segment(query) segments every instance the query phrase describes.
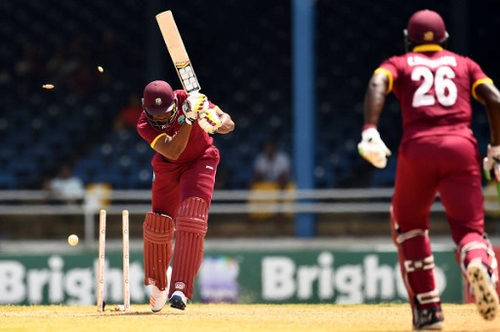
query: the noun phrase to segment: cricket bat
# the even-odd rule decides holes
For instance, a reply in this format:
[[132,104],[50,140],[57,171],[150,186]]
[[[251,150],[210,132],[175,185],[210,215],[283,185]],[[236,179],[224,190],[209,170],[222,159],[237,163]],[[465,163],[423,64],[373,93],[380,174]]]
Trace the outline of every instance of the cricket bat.
[[179,32],[176,24],[174,20],[172,12],[170,10],[159,13],[155,16],[162,35],[180,80],[184,89],[188,93],[196,92],[200,90],[200,85],[192,67],[192,65]]

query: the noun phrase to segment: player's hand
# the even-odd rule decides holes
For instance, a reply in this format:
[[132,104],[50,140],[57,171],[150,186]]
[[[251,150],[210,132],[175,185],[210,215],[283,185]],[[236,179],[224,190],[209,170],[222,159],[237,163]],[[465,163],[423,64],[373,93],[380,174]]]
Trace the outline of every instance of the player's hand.
[[500,145],[494,146],[488,145],[487,156],[483,160],[483,168],[484,174],[487,180],[491,180],[493,175],[496,181],[500,183]]
[[387,147],[382,140],[379,133],[376,128],[372,127],[366,129],[362,131],[362,137],[361,141],[358,145],[358,151],[360,155],[374,166],[378,168],[385,168],[387,164],[387,157],[391,155],[391,151]]
[[182,111],[184,114],[186,119],[185,122],[191,126],[197,118],[198,120],[199,112],[204,109],[208,108],[209,104],[206,95],[197,92],[189,95],[182,105]]
[[220,118],[217,113],[216,106],[214,107],[216,108],[207,108],[203,110],[199,113],[199,118],[198,123],[202,129],[206,132],[210,134],[212,134],[216,133],[219,128],[221,127],[222,123],[221,119]]

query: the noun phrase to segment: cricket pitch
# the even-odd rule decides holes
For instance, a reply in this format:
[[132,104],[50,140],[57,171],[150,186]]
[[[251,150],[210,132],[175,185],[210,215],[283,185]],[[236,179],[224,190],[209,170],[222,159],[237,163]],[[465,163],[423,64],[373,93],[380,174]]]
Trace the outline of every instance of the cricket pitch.
[[[199,331],[315,331],[411,331],[411,316],[408,304],[339,305],[322,305],[310,304],[280,305],[264,304],[254,305],[232,304],[189,304],[185,311],[176,310],[166,306],[160,313],[152,314],[148,305],[133,305],[128,313],[113,311],[114,306],[108,305],[104,313],[98,313],[95,306],[0,306],[0,331],[8,330],[89,331],[152,331],[165,330],[174,331],[178,330]],[[444,331],[500,331],[500,319],[489,322],[483,320],[478,314],[474,305],[443,304],[445,319]]]

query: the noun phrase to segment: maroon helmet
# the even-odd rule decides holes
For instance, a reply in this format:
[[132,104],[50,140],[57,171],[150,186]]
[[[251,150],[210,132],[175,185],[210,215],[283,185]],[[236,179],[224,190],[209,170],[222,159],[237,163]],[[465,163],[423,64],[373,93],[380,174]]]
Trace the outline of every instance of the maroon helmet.
[[142,99],[143,107],[148,114],[153,115],[157,115],[166,113],[170,112],[174,110],[175,102],[175,95],[173,90],[167,82],[159,80],[151,82],[147,84],[144,90]]
[[143,92],[142,105],[145,111],[147,119],[154,128],[160,130],[164,129],[169,119],[162,120],[154,119],[153,115],[159,115],[169,113],[176,110],[176,97],[174,91],[168,83],[160,80],[156,80],[147,84]]
[[442,44],[447,40],[449,36],[442,18],[437,12],[426,9],[415,12],[410,18],[407,25],[407,29],[404,30],[405,39],[410,44],[416,45],[423,44]]

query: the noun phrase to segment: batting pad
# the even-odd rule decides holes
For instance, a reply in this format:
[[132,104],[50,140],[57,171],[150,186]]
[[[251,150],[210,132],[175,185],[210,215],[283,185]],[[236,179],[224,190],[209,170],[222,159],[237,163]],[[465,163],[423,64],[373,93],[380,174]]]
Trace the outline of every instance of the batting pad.
[[174,227],[174,223],[171,217],[166,216],[150,212],[146,214],[143,224],[144,251],[143,253],[144,257],[145,285],[153,284],[161,290],[164,290],[167,286],[166,272],[172,256],[172,246]]
[[190,197],[182,202],[179,208],[176,220],[176,240],[172,272],[172,281],[170,285],[169,297],[176,290],[180,290],[185,294],[187,298],[191,299],[193,295],[193,287],[194,279],[201,265],[203,257],[204,240],[207,230],[208,204],[205,200],[197,197]]

